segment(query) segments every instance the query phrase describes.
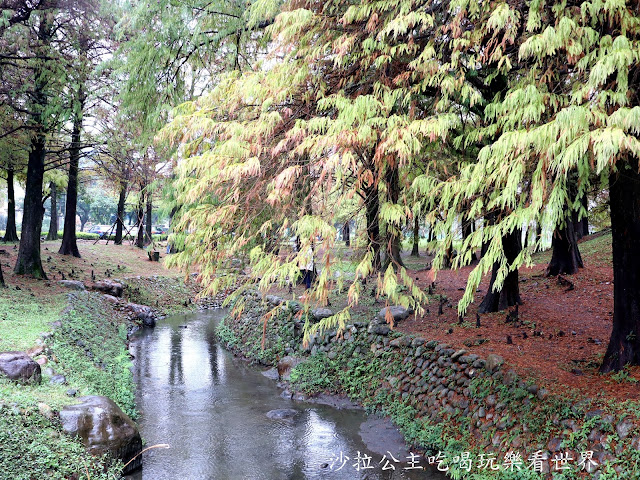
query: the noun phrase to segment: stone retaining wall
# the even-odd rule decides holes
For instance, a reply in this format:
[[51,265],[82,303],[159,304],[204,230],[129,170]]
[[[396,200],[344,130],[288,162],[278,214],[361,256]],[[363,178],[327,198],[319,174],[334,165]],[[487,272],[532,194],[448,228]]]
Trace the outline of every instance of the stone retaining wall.
[[[302,325],[304,319],[296,302],[286,303],[274,296],[265,301],[256,294],[248,296],[244,314],[239,318],[225,320],[220,336],[233,350],[265,365],[275,365],[284,355],[302,357],[305,361],[293,369],[302,371],[314,362],[323,362],[320,371],[334,373],[337,394],[341,387],[368,407],[391,415],[412,442],[427,450],[425,462],[467,475],[467,466],[460,454],[470,451],[471,471],[479,478],[639,478],[640,438],[637,404],[617,405],[586,398],[560,398],[530,382],[525,382],[497,355],[480,356],[433,340],[398,333],[388,326],[384,310],[368,322],[358,322],[347,326],[341,337],[334,331],[313,335],[308,345],[302,346]],[[279,314],[268,321],[262,350],[262,313],[277,306]],[[398,323],[409,314],[400,307],[393,307],[389,313]],[[487,462],[493,456],[499,469],[492,471]],[[370,371],[373,365],[376,369],[372,377],[362,373]],[[353,388],[364,374],[365,378],[359,388]]]

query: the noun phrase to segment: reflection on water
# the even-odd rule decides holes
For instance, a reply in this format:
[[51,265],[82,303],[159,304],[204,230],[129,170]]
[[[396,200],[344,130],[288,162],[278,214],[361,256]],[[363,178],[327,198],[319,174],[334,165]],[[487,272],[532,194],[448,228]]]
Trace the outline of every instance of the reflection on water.
[[[221,311],[212,311],[186,316],[177,316],[161,321],[154,330],[145,330],[132,343],[131,349],[136,358],[134,372],[138,388],[137,397],[141,433],[148,446],[168,442],[170,449],[156,449],[145,453],[143,470],[129,477],[134,480],[211,479],[299,480],[306,479],[443,479],[439,473],[402,470],[408,466],[407,451],[390,451],[400,463],[389,462],[394,469],[383,471],[381,461],[384,453],[370,451],[357,433],[367,417],[363,412],[333,409],[325,406],[296,403],[279,396],[273,381],[266,378],[256,369],[233,357],[216,342],[214,332],[215,322],[225,314]],[[271,409],[297,409],[294,419],[271,420],[266,415]],[[357,454],[371,457],[369,465],[375,468],[356,471]]]

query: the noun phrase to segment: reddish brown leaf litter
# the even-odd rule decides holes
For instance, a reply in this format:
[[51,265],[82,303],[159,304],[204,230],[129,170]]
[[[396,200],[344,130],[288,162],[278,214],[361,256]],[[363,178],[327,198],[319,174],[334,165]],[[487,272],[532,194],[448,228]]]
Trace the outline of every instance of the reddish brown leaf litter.
[[[480,315],[480,327],[476,328],[477,308],[488,288],[489,276],[485,276],[473,302],[460,327],[456,306],[463,293],[467,276],[473,267],[466,267],[458,271],[442,271],[438,273],[434,295],[444,295],[448,298],[442,315],[438,315],[438,304],[434,301],[429,307],[429,313],[417,317],[413,316],[398,326],[399,331],[409,332],[447,343],[453,348],[462,348],[485,357],[490,353],[501,355],[509,366],[527,379],[533,379],[540,385],[557,392],[574,389],[586,396],[595,396],[600,393],[619,400],[637,399],[640,393],[640,383],[633,383],[633,378],[640,379],[640,368],[634,367],[628,373],[632,380],[614,381],[610,375],[599,375],[598,368],[606,349],[612,326],[613,296],[613,272],[611,266],[593,266],[587,257],[585,267],[577,274],[564,277],[575,286],[571,291],[565,282],[560,283],[557,277],[544,277],[546,263],[520,270],[520,286],[523,303],[519,308],[517,322],[505,322],[509,311]],[[412,275],[425,290],[428,285],[428,271],[418,271]],[[513,341],[509,345],[507,335]]]

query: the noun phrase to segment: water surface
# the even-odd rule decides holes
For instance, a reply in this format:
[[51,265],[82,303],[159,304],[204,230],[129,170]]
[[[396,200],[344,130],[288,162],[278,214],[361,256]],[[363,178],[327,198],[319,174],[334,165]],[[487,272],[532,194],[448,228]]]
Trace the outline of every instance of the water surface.
[[[134,371],[137,388],[138,421],[142,435],[148,445],[167,443],[172,447],[145,452],[143,469],[127,478],[134,480],[170,480],[174,479],[203,480],[229,480],[383,479],[438,480],[446,478],[438,472],[406,469],[412,466],[410,454],[403,445],[398,433],[377,419],[367,418],[364,412],[356,410],[339,410],[327,406],[297,402],[281,397],[274,381],[267,378],[256,368],[233,356],[217,343],[214,333],[215,325],[225,312],[218,310],[168,318],[159,322],[155,330],[144,330],[132,341],[131,350],[135,356]],[[296,409],[294,419],[272,420],[265,414],[273,409]]]

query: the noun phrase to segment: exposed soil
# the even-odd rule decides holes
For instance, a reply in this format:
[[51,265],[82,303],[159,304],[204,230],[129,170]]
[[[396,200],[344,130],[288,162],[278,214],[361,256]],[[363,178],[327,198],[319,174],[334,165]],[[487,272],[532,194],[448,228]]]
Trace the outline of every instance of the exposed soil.
[[43,241],[41,251],[42,261],[48,280],[44,281],[37,280],[28,276],[14,275],[13,270],[17,258],[18,244],[8,244],[0,243],[0,260],[6,285],[10,288],[19,288],[30,292],[39,297],[69,291],[57,282],[64,278],[68,280],[78,280],[87,283],[92,283],[92,271],[96,280],[142,276],[162,275],[167,276],[179,276],[180,272],[167,270],[161,262],[149,262],[147,252],[126,243],[119,246],[101,241],[96,244],[94,240],[78,240],[78,245],[82,259],[57,253],[60,246],[60,241]]

